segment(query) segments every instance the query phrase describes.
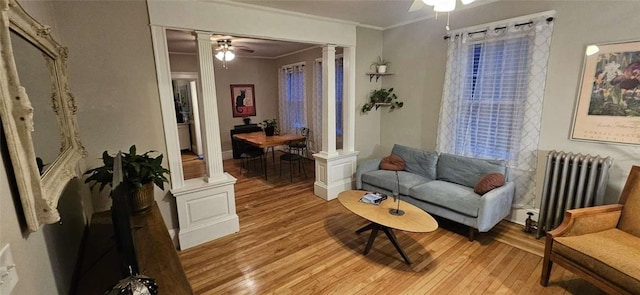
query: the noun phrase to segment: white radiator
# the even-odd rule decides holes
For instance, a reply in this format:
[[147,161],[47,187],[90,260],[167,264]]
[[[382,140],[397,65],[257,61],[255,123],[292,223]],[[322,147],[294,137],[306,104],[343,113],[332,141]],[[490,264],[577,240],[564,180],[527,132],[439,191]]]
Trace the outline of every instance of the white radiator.
[[603,204],[605,191],[607,186],[609,175],[608,171],[614,161],[609,157],[605,157],[568,153],[557,151],[552,151],[548,154],[542,194],[542,200],[538,220],[536,237],[539,238],[549,231],[559,226],[563,219],[565,210],[594,206]]

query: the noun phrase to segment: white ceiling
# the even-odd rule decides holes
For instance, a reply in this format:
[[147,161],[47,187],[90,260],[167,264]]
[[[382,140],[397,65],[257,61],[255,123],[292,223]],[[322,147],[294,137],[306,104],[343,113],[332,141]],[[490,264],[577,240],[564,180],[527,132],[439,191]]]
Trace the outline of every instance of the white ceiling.
[[[418,3],[422,8],[412,12],[408,12],[414,0],[231,0],[237,2],[296,12],[358,23],[362,26],[372,27],[383,29],[408,23],[432,17],[436,17],[432,7]],[[467,5],[463,5],[459,0],[457,0],[456,10],[468,9],[500,0],[479,0]]]
[[[240,5],[259,6],[328,18],[356,23],[361,26],[384,29],[409,23],[436,16],[432,8],[424,5],[419,9],[412,12],[408,11],[414,0],[224,0],[228,2],[236,2]],[[274,59],[306,49],[317,47],[317,45],[282,41],[247,38],[241,36],[213,35],[212,40],[212,49],[218,49],[217,40],[224,39],[231,39],[233,45],[240,49],[245,48],[253,51],[236,50],[236,55],[242,57],[267,58]],[[167,36],[169,52],[173,53],[196,54],[195,36],[190,32],[174,30],[167,30]],[[468,9],[500,0],[478,0],[464,7],[458,0],[456,10]]]
[[[293,42],[260,39],[254,38],[245,38],[236,36],[222,35],[213,35],[211,38],[214,51],[218,48],[217,40],[231,40],[231,45],[237,48],[235,51],[236,55],[240,57],[265,58],[274,59],[289,54],[310,48],[317,47],[317,45]],[[168,49],[170,53],[187,54],[197,54],[195,36],[189,31],[167,30],[167,37]]]

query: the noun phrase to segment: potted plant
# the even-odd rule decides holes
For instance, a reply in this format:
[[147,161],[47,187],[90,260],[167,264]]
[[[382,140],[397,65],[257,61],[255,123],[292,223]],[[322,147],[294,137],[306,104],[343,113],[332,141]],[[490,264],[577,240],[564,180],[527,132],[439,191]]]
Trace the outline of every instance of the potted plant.
[[364,104],[361,109],[362,113],[367,113],[375,107],[376,111],[380,106],[390,106],[391,109],[394,109],[403,107],[403,102],[397,101],[397,97],[395,93],[393,93],[394,88],[385,89],[383,88],[378,90],[374,90],[369,97],[370,101]]
[[251,122],[251,118],[248,116],[244,116],[242,119],[245,125],[249,125]]
[[260,127],[264,129],[266,137],[267,136],[272,136],[279,131],[277,121],[274,117],[274,119],[267,119],[260,123],[259,124]]
[[[130,191],[125,194],[131,200],[132,210],[137,213],[145,211],[153,205],[154,199],[154,195],[153,184],[164,190],[164,183],[169,181],[165,175],[169,173],[168,169],[162,167],[163,154],[154,158],[148,154],[156,151],[149,151],[142,154],[137,154],[136,146],[132,145],[127,153],[122,153],[122,162],[123,182],[125,186]],[[85,181],[85,183],[93,182],[92,188],[99,183],[101,192],[107,185],[112,187],[114,156],[110,156],[105,150],[102,157],[103,161],[103,166],[88,170],[84,174],[89,176]]]
[[377,74],[378,73],[382,74],[386,73],[387,67],[390,63],[390,62],[383,59],[382,57],[378,56],[378,61],[372,63],[371,66],[371,67],[375,68]]

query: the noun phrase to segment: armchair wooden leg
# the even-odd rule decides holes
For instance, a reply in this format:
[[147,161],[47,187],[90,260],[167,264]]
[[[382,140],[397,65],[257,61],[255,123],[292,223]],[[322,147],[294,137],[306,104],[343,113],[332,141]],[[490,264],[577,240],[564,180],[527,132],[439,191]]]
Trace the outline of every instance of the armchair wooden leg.
[[545,256],[543,260],[542,272],[541,277],[540,284],[545,287],[549,285],[548,284],[553,263],[549,258]]
[[469,241],[473,241],[475,240],[475,236],[477,231],[475,228],[471,227],[469,227],[469,235],[468,237]]
[[547,239],[545,243],[545,250],[544,254],[540,284],[545,287],[548,286],[550,275],[552,269],[553,263],[550,258],[551,254],[551,249],[553,245],[553,238],[547,235]]

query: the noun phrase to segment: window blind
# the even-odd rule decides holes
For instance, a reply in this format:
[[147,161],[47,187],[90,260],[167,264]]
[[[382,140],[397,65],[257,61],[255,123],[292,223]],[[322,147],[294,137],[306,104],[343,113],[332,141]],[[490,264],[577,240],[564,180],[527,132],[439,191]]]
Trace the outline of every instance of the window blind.
[[460,101],[456,126],[456,154],[462,154],[481,158],[510,160],[518,156],[520,135],[522,130],[522,119],[527,96],[529,65],[529,46],[527,38],[518,38],[484,43],[471,44],[466,57],[468,61]]

